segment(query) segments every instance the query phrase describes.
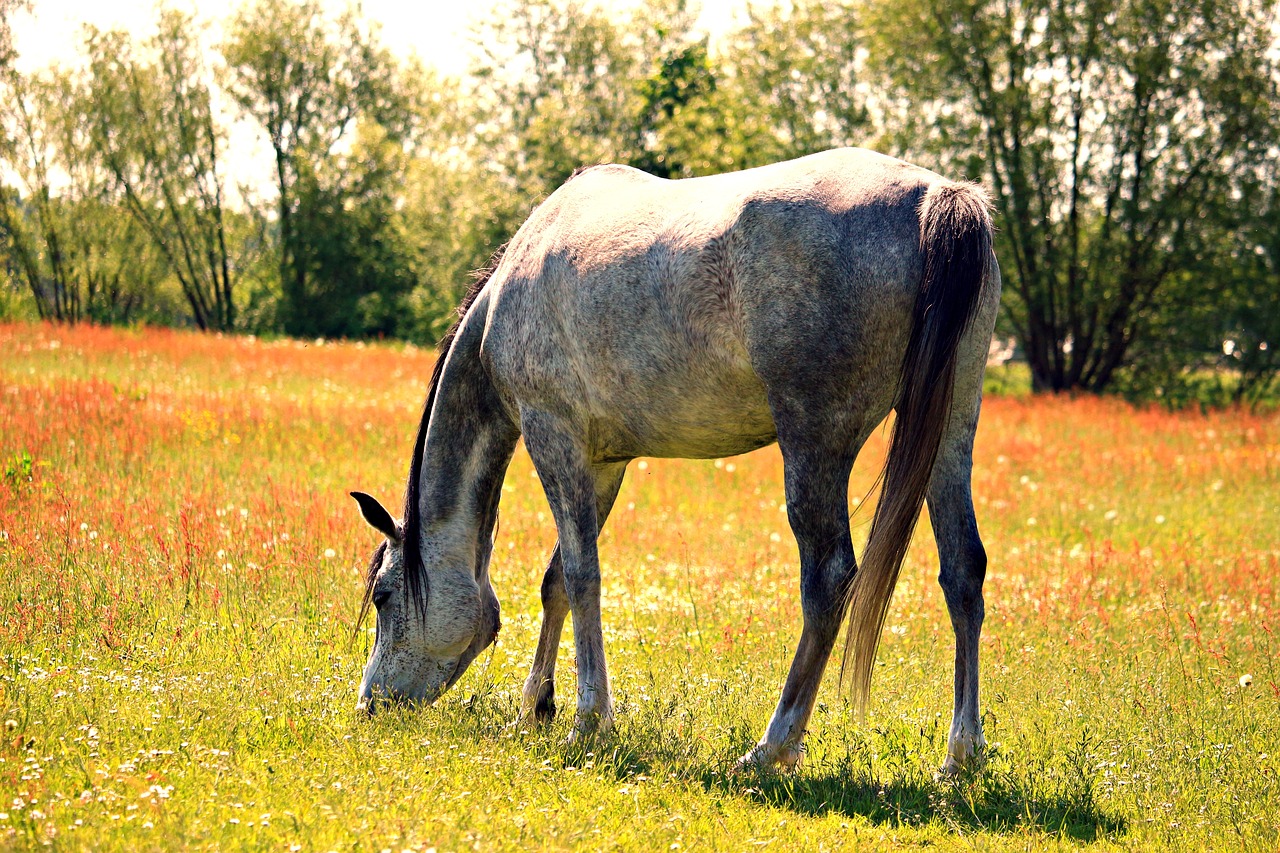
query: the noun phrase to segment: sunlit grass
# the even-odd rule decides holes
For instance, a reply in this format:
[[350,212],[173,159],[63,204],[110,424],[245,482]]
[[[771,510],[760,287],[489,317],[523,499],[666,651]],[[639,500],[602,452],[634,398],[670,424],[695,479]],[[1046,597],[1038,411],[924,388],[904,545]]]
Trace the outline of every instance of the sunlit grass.
[[[367,627],[353,634],[361,568],[375,542],[345,492],[358,487],[398,504],[432,354],[411,349],[24,325],[0,327],[0,759],[0,845],[106,849],[383,848],[777,849],[1106,846],[1274,850],[1280,841],[1280,674],[1276,670],[1277,587],[1280,576],[1280,420],[1237,412],[1175,415],[1111,401],[988,397],[978,440],[974,488],[989,557],[982,702],[992,754],[985,770],[954,783],[937,779],[951,707],[951,638],[927,525],[921,525],[889,617],[866,722],[856,720],[829,674],[799,773],[776,777],[731,777],[731,762],[756,740],[771,711],[799,632],[797,574],[776,449],[718,462],[647,460],[633,465],[602,541],[606,641],[620,717],[616,734],[588,747],[566,747],[567,720],[539,733],[514,728],[519,688],[537,636],[539,576],[555,530],[523,450],[509,471],[492,573],[503,605],[503,638],[435,708],[362,720],[353,712],[355,685],[371,639]],[[856,468],[849,494],[862,500],[874,481],[886,436],[875,435]],[[559,702],[572,702],[572,633],[560,654]],[[871,514],[854,516],[860,538]]]

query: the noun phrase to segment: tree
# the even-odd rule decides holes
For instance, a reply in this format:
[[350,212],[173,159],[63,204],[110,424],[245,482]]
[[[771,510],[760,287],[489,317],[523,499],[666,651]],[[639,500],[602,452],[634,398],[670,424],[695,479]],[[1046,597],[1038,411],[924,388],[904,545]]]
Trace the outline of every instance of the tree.
[[402,147],[388,143],[377,125],[365,125],[357,133],[349,154],[337,155],[307,164],[299,170],[294,218],[296,240],[294,262],[306,272],[308,303],[305,315],[294,314],[293,329],[302,333],[338,336],[390,335],[400,331],[401,299],[415,287],[419,270],[416,249],[406,240],[399,205],[407,156]]
[[493,164],[505,174],[513,187],[512,216],[521,221],[531,206],[569,177],[578,167],[604,162],[626,162],[638,147],[634,132],[639,105],[634,84],[640,66],[636,42],[629,43],[622,26],[600,9],[562,0],[536,0],[526,3],[512,3],[491,17],[475,37],[483,59],[472,69],[482,121],[478,122],[478,132]]
[[[348,213],[356,198],[345,193],[358,186],[367,201],[370,181],[380,181],[381,189],[391,193],[399,177],[385,175],[385,167],[398,160],[386,149],[369,161],[345,156],[342,169],[332,168],[333,158],[352,137],[355,128],[367,125],[380,128],[365,138],[366,146],[376,137],[378,146],[402,146],[413,142],[418,92],[412,84],[412,72],[405,74],[352,9],[331,20],[317,1],[281,2],[261,0],[242,9],[230,23],[223,52],[228,68],[228,88],[236,101],[265,130],[274,155],[276,179],[282,324],[292,334],[344,334],[350,327],[333,322],[342,315],[342,307],[322,302],[351,288],[367,290],[401,285],[344,273],[347,262],[334,258],[334,240],[354,251],[362,246],[348,240],[330,214],[340,209]],[[366,219],[364,226],[376,225],[375,219]],[[368,170],[355,176],[351,170]]]
[[497,247],[509,237],[513,222],[510,184],[490,159],[490,151],[473,130],[476,120],[471,103],[457,80],[430,81],[426,85],[429,95],[421,115],[420,142],[405,171],[398,218],[405,243],[414,248],[417,272],[414,289],[406,296],[396,325],[396,335],[434,342],[440,338],[456,318],[455,309],[470,284],[473,272],[486,266]]
[[18,12],[26,10],[30,5],[28,0],[0,0],[0,69],[9,69],[17,57],[17,53],[14,47],[11,27],[13,16]]
[[1177,402],[1190,401],[1255,404],[1273,394],[1280,385],[1280,150],[1275,150],[1251,179],[1242,182],[1236,193],[1210,203],[1230,206],[1232,215],[1216,215],[1210,221],[1234,223],[1234,227],[1216,229],[1212,252],[1207,253],[1203,268],[1192,271],[1199,294],[1190,311],[1185,307],[1175,312],[1178,325],[1173,332],[1186,343],[1185,351],[1195,357],[1175,360],[1166,370],[1151,377],[1135,377],[1134,390],[1140,395],[1146,390]]
[[1274,393],[1280,385],[1280,157],[1273,152],[1258,186],[1240,199],[1243,209],[1254,212],[1235,233],[1231,246],[1233,275],[1229,278],[1230,289],[1221,303],[1227,308],[1222,317],[1225,327],[1222,331],[1223,353],[1238,379],[1233,395],[1235,402],[1256,403]]
[[203,63],[204,50],[193,34],[201,32],[192,16],[169,9],[160,11],[158,34],[145,46],[154,57],[151,62],[137,59],[128,36],[121,32],[91,33],[87,45],[92,86],[84,105],[93,127],[92,146],[122,192],[127,208],[165,257],[179,283],[197,328],[227,330],[236,327],[235,279],[239,259],[237,249],[229,240],[222,158],[224,140],[212,106],[210,71]]
[[1196,268],[1209,249],[1204,218],[1214,210],[1204,200],[1226,195],[1264,154],[1277,120],[1274,61],[1267,52],[1274,42],[1275,6],[1262,0],[1223,4],[1217,0],[907,0],[867,5],[869,29],[875,33],[873,63],[886,79],[885,109],[896,119],[898,149],[943,164],[948,171],[987,177],[999,218],[1001,262],[1006,281],[1005,317],[1025,347],[1036,389],[1104,388],[1156,340],[1153,322],[1160,311],[1177,305],[1179,272]]
[[564,0],[541,0],[513,7],[482,29],[478,43],[486,58],[473,72],[481,87],[479,100],[488,118],[512,104],[509,121],[483,121],[504,172],[515,175],[519,195],[530,202],[550,191],[580,166],[600,162],[623,162],[662,177],[685,177],[744,168],[858,141],[869,120],[859,79],[862,52],[853,7],[805,0],[786,9],[753,10],[750,23],[731,37],[724,55],[712,56],[706,37],[697,34],[694,14],[683,0],[643,4],[627,19]]
[[10,67],[3,69],[4,88],[0,159],[17,186],[0,188],[0,241],[11,277],[26,283],[40,317],[69,323],[87,319],[103,322],[126,322],[150,306],[155,287],[166,272],[162,259],[120,205],[120,199],[93,152],[85,112],[84,83],[67,72],[50,72],[28,80]]
[[867,94],[861,85],[863,49],[857,9],[847,2],[823,2],[819,0],[798,0],[787,9],[767,6],[763,11],[751,8],[749,24],[735,34],[725,61],[736,83],[735,96],[742,106],[766,118],[780,157],[796,157],[834,147],[861,144],[871,123],[866,105]]
[[856,8],[847,3],[803,0],[786,6],[750,7],[748,23],[726,39],[723,54],[714,60],[708,58],[702,76],[713,83],[699,91],[687,86],[690,95],[670,109],[655,131],[680,165],[679,176],[717,173],[767,164],[839,146],[861,144],[871,127],[865,87],[861,80],[864,52]]

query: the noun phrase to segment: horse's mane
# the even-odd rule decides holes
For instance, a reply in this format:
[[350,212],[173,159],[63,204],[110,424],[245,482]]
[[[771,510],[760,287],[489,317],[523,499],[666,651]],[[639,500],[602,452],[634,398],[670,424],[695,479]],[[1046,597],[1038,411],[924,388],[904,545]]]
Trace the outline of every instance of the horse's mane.
[[[496,269],[506,247],[504,243],[493,255],[488,265],[473,272],[468,289],[456,310],[456,318],[437,346],[437,358],[433,368],[428,391],[415,440],[405,497],[402,528],[402,544],[405,578],[408,596],[413,606],[425,615],[429,585],[419,546],[421,529],[420,500],[420,481],[426,437],[444,366],[463,321]],[[381,550],[367,569],[364,594],[358,624],[362,622],[371,605],[374,585],[381,562]]]

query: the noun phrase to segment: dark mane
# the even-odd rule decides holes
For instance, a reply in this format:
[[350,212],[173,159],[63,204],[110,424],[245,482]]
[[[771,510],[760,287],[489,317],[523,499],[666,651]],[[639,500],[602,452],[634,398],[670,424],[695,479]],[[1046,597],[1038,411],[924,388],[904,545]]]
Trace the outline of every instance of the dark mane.
[[[421,470],[426,437],[445,362],[464,319],[497,268],[506,247],[505,243],[494,253],[486,267],[473,272],[467,291],[456,309],[456,318],[437,345],[437,357],[433,370],[414,445],[405,497],[402,527],[403,535],[402,542],[406,590],[412,604],[425,614],[429,585],[419,546],[421,520],[419,507]],[[381,561],[381,551],[368,569],[360,617],[362,621],[371,603],[374,584]]]

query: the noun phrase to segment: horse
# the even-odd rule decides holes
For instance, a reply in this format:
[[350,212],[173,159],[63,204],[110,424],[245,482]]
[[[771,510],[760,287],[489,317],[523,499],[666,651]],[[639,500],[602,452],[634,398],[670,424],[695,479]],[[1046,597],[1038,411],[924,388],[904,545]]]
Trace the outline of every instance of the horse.
[[[630,462],[637,457],[720,458],[778,443],[784,463],[786,513],[798,546],[802,633],[777,706],[760,741],[738,764],[790,768],[798,761],[821,679],[846,613],[849,623],[842,666],[859,711],[865,710],[877,645],[903,557],[926,500],[939,552],[940,579],[956,640],[954,710],[943,771],[956,772],[979,761],[985,746],[979,709],[978,652],[986,561],[971,497],[972,448],[1000,288],[989,203],[982,189],[864,149],[838,149],[744,171],[680,180],[661,179],[622,165],[581,169],[540,204],[465,296],[455,325],[441,342],[414,446],[402,520],[397,521],[373,496],[353,491],[364,520],[385,537],[369,562],[360,617],[376,609],[376,638],[359,687],[359,706],[371,712],[385,699],[432,703],[498,635],[501,616],[488,570],[504,474],[521,435],[544,490],[559,535],[541,581],[542,623],[530,672],[523,686],[520,723],[545,724],[555,715],[555,661],[565,617],[573,616],[577,672],[576,739],[608,731],[614,715],[603,641],[598,540]],[[859,449],[892,409],[896,412],[878,504],[859,569],[851,541],[847,483]]]

